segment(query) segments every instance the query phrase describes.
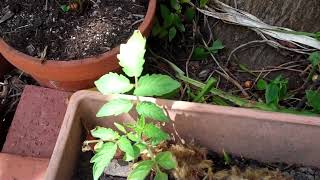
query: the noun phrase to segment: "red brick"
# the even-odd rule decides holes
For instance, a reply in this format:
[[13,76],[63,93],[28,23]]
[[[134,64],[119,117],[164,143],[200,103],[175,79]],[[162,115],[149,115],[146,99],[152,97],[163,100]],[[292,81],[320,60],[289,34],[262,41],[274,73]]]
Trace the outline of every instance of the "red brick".
[[72,94],[69,92],[64,92],[52,89],[34,86],[26,86],[24,90],[13,120],[6,139],[2,152],[6,153],[15,154],[26,156],[45,158],[50,158],[55,145],[58,134],[66,111],[68,99]]
[[47,166],[48,168],[49,159],[45,159],[26,157],[21,156],[2,153],[0,153],[0,179],[3,180],[43,180],[46,172]]

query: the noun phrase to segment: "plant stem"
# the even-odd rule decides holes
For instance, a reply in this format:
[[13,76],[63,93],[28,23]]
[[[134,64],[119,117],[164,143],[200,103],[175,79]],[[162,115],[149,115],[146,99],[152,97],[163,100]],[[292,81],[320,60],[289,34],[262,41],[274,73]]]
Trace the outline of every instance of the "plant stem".
[[212,78],[210,78],[207,83],[197,95],[193,100],[195,102],[199,102],[203,101],[201,100],[203,97],[204,96],[209,92],[210,92],[210,91],[216,83],[217,81],[216,79]]

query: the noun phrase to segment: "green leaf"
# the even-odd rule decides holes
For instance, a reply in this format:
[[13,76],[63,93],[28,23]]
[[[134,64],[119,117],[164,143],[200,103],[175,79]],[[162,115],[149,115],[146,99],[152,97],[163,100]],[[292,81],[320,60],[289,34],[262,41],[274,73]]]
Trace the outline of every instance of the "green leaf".
[[70,7],[67,5],[61,5],[60,7],[63,12],[66,13],[70,11]]
[[168,180],[168,175],[167,174],[162,172],[159,170],[157,170],[156,175],[154,179],[155,180]]
[[91,131],[91,135],[96,138],[102,139],[104,141],[112,141],[119,138],[120,137],[118,133],[110,128],[107,128],[98,126],[96,127],[92,130]]
[[93,170],[93,174],[94,180],[98,180],[101,175],[106,167],[109,165],[115,154],[117,149],[117,145],[116,144],[112,142],[110,142],[103,144],[103,145],[99,151],[94,155],[90,161],[90,163],[94,163]]
[[319,112],[320,110],[320,92],[318,91],[317,91],[310,90],[306,91],[306,96],[308,101],[308,105],[309,105],[315,109],[315,110]]
[[168,118],[164,112],[164,110],[163,109],[159,107],[155,104],[151,102],[140,102],[136,107],[136,109],[139,115],[156,120],[166,122],[168,122],[169,119]]
[[163,141],[170,139],[170,136],[159,128],[154,125],[150,123],[151,124],[147,124],[144,129],[143,132],[144,135],[151,140],[152,145],[156,145],[162,142]]
[[121,44],[120,47],[120,54],[116,55],[119,60],[119,65],[124,68],[122,68],[126,75],[130,77],[135,77],[133,76],[139,77],[141,74],[143,69],[143,65],[145,61],[144,56],[146,50],[145,48],[146,42],[146,38],[144,37],[143,36],[139,30],[136,30],[130,38],[126,44]]
[[170,4],[172,8],[178,11],[181,10],[181,6],[178,1],[179,0],[170,0]]
[[193,18],[194,19],[196,11],[195,10],[193,7],[190,7],[186,9],[185,14],[184,13],[187,22],[192,22]]
[[219,49],[220,50],[224,48],[224,46],[220,40],[217,40],[213,42],[212,46],[207,49],[212,53],[217,53]]
[[157,154],[155,159],[158,164],[163,168],[167,170],[173,169],[176,168],[177,164],[177,163],[174,157],[171,152],[167,151],[165,152],[161,152]]
[[103,141],[99,141],[96,145],[95,143],[94,150],[95,152],[96,150],[96,152],[100,150],[102,147],[104,143]]
[[157,74],[148,75],[147,73],[147,75],[140,77],[139,81],[138,82],[138,86],[135,90],[133,95],[140,96],[161,96],[169,93],[179,88],[180,87],[180,83],[178,81],[174,80],[169,76],[165,75]]
[[200,8],[204,8],[206,5],[208,1],[209,0],[200,0]]
[[167,7],[166,5],[162,4],[160,4],[160,13],[162,18],[164,19],[168,18],[166,17],[169,16],[171,12],[170,11]]
[[135,142],[137,142],[141,141],[141,140],[138,135],[133,133],[134,132],[131,132],[127,134],[128,137],[131,141]]
[[267,83],[265,80],[261,79],[259,79],[257,83],[257,86],[256,86],[258,90],[265,90],[266,89],[268,84]]
[[128,178],[128,180],[144,180],[146,177],[150,172],[154,164],[154,161],[150,160],[145,160],[147,161],[143,161],[138,164],[129,175]]
[[265,96],[267,105],[268,104],[278,104],[279,100],[279,94],[280,90],[277,84],[271,83],[267,86]]
[[100,117],[111,116],[116,116],[120,114],[129,112],[133,106],[132,102],[130,100],[122,99],[113,99],[101,107],[101,108],[96,115],[96,117]]
[[117,142],[119,147],[122,151],[126,153],[126,160],[129,161],[136,159],[134,157],[134,151],[132,146],[130,140],[128,140],[125,136],[121,136],[119,140]]
[[180,0],[180,3],[187,3],[191,2],[191,0]]
[[171,13],[167,16],[166,17],[165,19],[164,17],[163,28],[167,29],[165,28],[168,28],[173,25],[175,16],[173,15],[175,14]]
[[223,148],[223,153],[225,165],[227,165],[231,163],[231,159],[229,155],[226,153],[224,149]]
[[108,95],[106,94],[119,93],[124,93],[130,91],[134,86],[131,84],[130,83],[129,79],[122,75],[120,75],[111,72],[107,74],[102,76],[100,79],[94,82],[98,90],[103,94]]
[[124,126],[115,122],[114,123],[114,124],[118,130],[119,130],[125,134],[127,133],[127,132]]
[[199,47],[195,48],[192,55],[192,59],[199,60],[205,59],[208,58],[209,53],[203,48]]
[[179,15],[175,14],[174,15],[174,19],[173,24],[177,27],[180,32],[185,32],[185,28],[183,24],[182,23],[181,19],[180,19]]
[[313,67],[316,67],[320,62],[320,52],[315,52],[311,53],[308,59],[310,60]]
[[175,27],[171,27],[169,30],[169,36],[168,36],[169,38],[169,42],[173,41],[172,40],[176,35],[176,28]]

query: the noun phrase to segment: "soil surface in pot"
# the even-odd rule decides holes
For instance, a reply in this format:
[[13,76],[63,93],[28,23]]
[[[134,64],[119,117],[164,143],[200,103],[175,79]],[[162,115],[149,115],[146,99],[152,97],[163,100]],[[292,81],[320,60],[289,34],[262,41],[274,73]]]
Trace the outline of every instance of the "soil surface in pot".
[[[312,167],[308,167],[300,165],[290,165],[283,163],[266,163],[255,160],[249,159],[242,157],[231,155],[227,155],[228,159],[224,155],[213,152],[209,152],[207,158],[213,162],[213,167],[212,167],[215,179],[215,180],[219,180],[231,178],[240,177],[234,175],[238,175],[239,171],[244,174],[253,176],[257,177],[257,173],[259,178],[246,178],[249,180],[258,180],[263,179],[262,176],[272,175],[274,172],[278,171],[277,173],[285,177],[289,180],[316,180],[320,179],[320,169]],[[73,180],[92,180],[92,164],[90,164],[90,160],[93,155],[93,152],[88,152],[84,153],[80,153],[78,166],[75,171],[73,178]],[[100,177],[100,180],[124,180],[127,178],[119,177],[115,177],[104,174]],[[152,180],[152,178],[148,176],[147,180]],[[282,178],[278,178],[275,180],[285,180]],[[220,179],[217,177],[223,177],[225,178]],[[169,178],[173,180],[173,178]],[[258,175],[261,174],[261,176]]]
[[143,20],[147,9],[147,0],[76,0],[72,1],[66,0],[51,0],[47,1],[31,0],[2,0],[0,6],[0,35],[5,41],[18,50],[32,56],[42,58],[57,60],[69,60],[95,56],[108,51],[113,48],[126,41]]

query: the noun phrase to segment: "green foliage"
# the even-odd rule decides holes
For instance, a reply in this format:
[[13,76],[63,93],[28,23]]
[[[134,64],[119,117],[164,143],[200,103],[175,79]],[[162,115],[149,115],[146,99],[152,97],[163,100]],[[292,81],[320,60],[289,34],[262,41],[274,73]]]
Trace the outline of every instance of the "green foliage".
[[154,164],[154,161],[150,160],[145,160],[147,161],[143,161],[138,164],[136,168],[134,168],[132,172],[129,175],[127,179],[130,180],[144,180],[145,178],[150,172]]
[[169,119],[168,118],[164,112],[164,110],[156,105],[156,104],[149,102],[142,102],[137,105],[136,109],[139,115],[156,120],[161,121],[168,122]]
[[315,66],[319,65],[320,61],[320,52],[315,52],[311,53],[308,59],[309,59],[313,67],[317,67]]
[[320,112],[320,92],[318,91],[309,90],[306,92],[306,96],[308,101],[308,105],[310,105],[316,112]]
[[67,5],[61,5],[60,8],[64,13],[66,13],[70,11],[70,7]]
[[168,180],[168,175],[167,174],[162,172],[163,171],[157,170],[156,175],[154,179],[155,180]]
[[229,165],[231,163],[231,159],[229,155],[224,151],[224,148],[222,152],[223,152],[223,154],[225,165]]
[[108,128],[97,126],[95,129],[91,130],[91,135],[96,138],[98,138],[104,141],[113,141],[119,138],[120,137],[118,133],[118,132],[115,131],[109,128]]
[[148,75],[149,74],[146,75],[141,77],[138,82],[138,86],[134,91],[134,95],[141,96],[161,96],[169,93],[179,88],[180,87],[180,83],[174,80],[169,76],[167,75],[156,74]]
[[95,85],[97,88],[101,93],[106,95],[114,93],[125,93],[131,90],[134,86],[131,84],[130,83],[129,79],[122,75],[120,75],[111,72],[107,74],[102,76],[99,80],[95,81]]
[[171,152],[165,151],[167,152],[162,152],[158,153],[155,159],[158,164],[163,168],[167,170],[174,169],[177,165],[177,163],[173,156]]
[[109,165],[115,154],[117,149],[117,145],[115,143],[111,142],[106,142],[108,143],[103,144],[100,150],[94,155],[90,161],[90,163],[94,163],[93,168],[93,174],[94,180],[98,180],[101,175],[104,171],[105,167],[106,167]]
[[265,90],[266,89],[268,84],[267,83],[265,80],[261,79],[259,79],[257,83],[257,86],[256,86],[258,90]]
[[[169,135],[154,124],[146,122],[145,117],[162,122],[167,122],[169,119],[163,109],[154,103],[142,101],[141,103],[138,97],[136,103],[126,99],[115,98],[102,106],[96,115],[97,117],[112,116],[116,116],[130,111],[135,104],[138,116],[135,122],[128,124],[113,123],[118,131],[108,128],[98,126],[91,131],[92,136],[98,139],[93,141],[84,141],[84,147],[91,143],[97,143],[94,147],[95,154],[89,162],[94,163],[93,170],[94,179],[97,180],[105,168],[109,165],[117,150],[119,150],[124,153],[124,160],[129,161],[133,161],[138,159],[140,155],[145,154],[152,159],[138,163],[127,179],[136,180],[143,180],[152,170],[157,172],[157,179],[162,180],[168,179],[168,175],[162,172],[159,166],[165,169],[176,167],[173,155],[169,152],[155,156],[153,153],[158,144],[169,139]],[[108,73],[95,82],[98,90],[103,94],[118,93],[126,93],[134,89],[134,95],[139,96],[160,96],[168,94],[180,88],[180,83],[166,75],[156,74],[140,76],[143,70],[145,47],[146,40],[139,31],[135,31],[126,44],[120,44],[120,54],[117,55],[120,64],[126,76],[113,73]],[[173,0],[171,3],[177,11],[180,7]],[[134,85],[130,83],[129,77],[134,77]],[[167,9],[163,8],[163,13],[167,13]],[[177,17],[173,15],[173,24]]]
[[201,8],[205,7],[208,2],[208,0],[200,0],[200,8]]
[[115,99],[110,101],[101,107],[101,108],[96,115],[98,117],[112,116],[113,115],[115,116],[120,115],[120,114],[129,112],[132,108],[133,106],[132,102],[130,100],[122,99]]
[[191,23],[195,16],[195,9],[187,4],[191,1],[189,0],[170,0],[166,3],[164,3],[160,4],[160,14],[161,15],[156,18],[155,23],[152,30],[152,35],[161,38],[168,38],[169,41],[172,41],[176,36],[178,32],[182,32],[181,33],[185,32],[185,27],[184,23]]
[[219,52],[220,49],[221,51],[224,47],[224,46],[220,40],[217,40],[213,42],[211,46],[206,49],[201,47],[199,47],[195,48],[195,49],[192,55],[192,58],[196,60],[200,60],[208,58],[208,55],[209,57],[210,53],[215,54]]

